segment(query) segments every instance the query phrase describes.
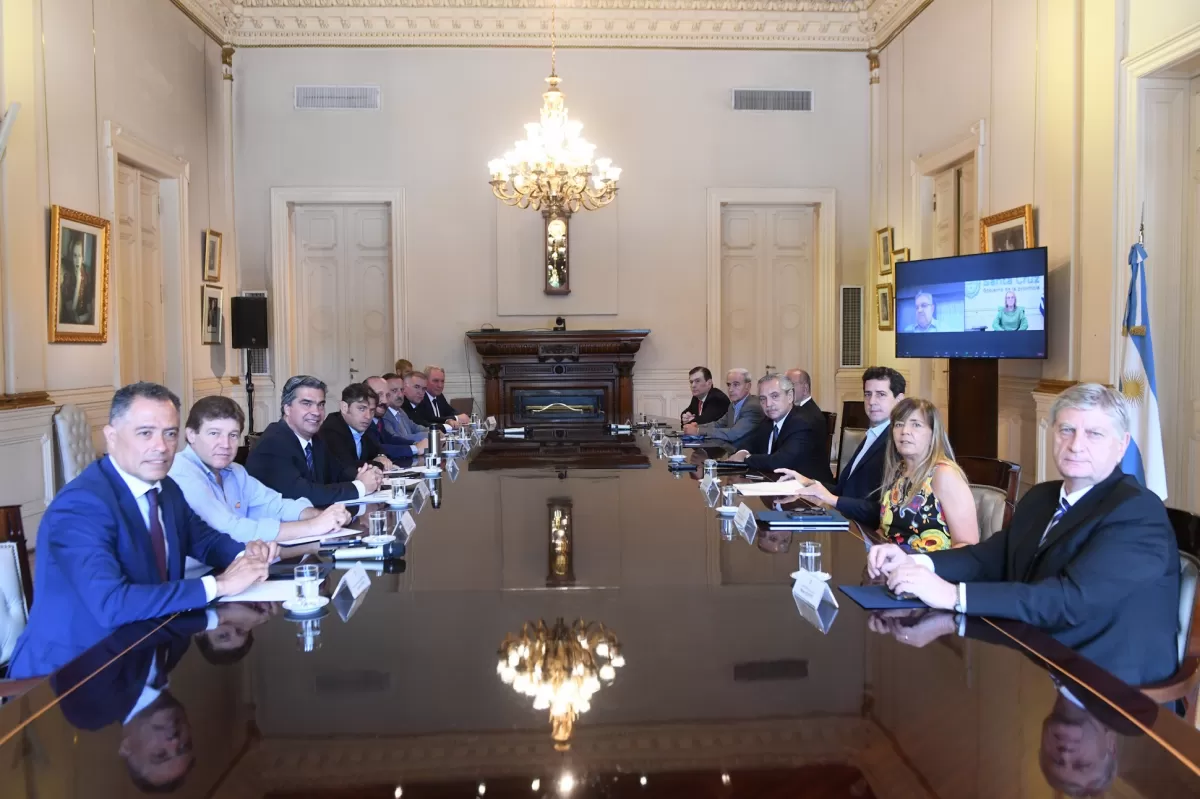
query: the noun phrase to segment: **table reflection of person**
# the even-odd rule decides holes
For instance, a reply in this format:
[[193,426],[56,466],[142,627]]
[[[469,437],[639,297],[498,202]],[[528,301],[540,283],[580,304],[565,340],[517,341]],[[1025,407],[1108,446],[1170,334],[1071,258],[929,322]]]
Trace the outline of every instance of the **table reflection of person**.
[[92,270],[85,260],[85,245],[82,232],[70,230],[63,230],[62,235],[66,253],[62,260],[59,305],[59,324],[94,324],[94,296]]
[[914,306],[916,314],[916,322],[907,326],[904,333],[915,333],[938,332],[938,324],[936,318],[936,305],[932,294],[926,291],[921,291],[914,297]]
[[1004,306],[998,310],[995,318],[992,323],[992,331],[1015,331],[1028,329],[1028,321],[1024,309],[1017,306],[1016,292],[1010,289],[1006,292]]
[[136,623],[120,629],[58,672],[50,681],[61,700],[62,715],[76,728],[96,732],[118,722],[123,726],[117,752],[125,762],[134,785],[144,792],[172,792],[181,785],[195,763],[191,727],[186,710],[170,688],[170,675],[183,658],[192,640],[211,662],[225,664],[239,661],[251,647],[250,629],[268,620],[273,606],[228,604],[209,611],[181,614],[159,628],[156,621]]
[[756,545],[759,550],[769,554],[780,554],[787,553],[790,549],[792,534],[791,530],[777,530],[767,529],[759,532]]

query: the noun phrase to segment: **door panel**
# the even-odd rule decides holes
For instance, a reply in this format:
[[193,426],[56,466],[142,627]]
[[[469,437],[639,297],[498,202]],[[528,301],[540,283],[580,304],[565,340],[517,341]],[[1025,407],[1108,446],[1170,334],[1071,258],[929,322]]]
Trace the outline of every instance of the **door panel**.
[[122,384],[127,385],[138,381],[140,364],[139,351],[141,339],[136,322],[140,282],[139,257],[139,176],[137,170],[119,162],[116,193],[117,218],[116,278],[120,371]]
[[120,374],[124,385],[138,380],[165,383],[164,319],[163,315],[161,229],[159,203],[160,186],[157,180],[124,163],[118,163],[116,192],[117,222],[115,293],[118,317],[117,325]]
[[159,182],[143,175],[139,175],[140,223],[140,307],[141,341],[139,351],[140,379],[161,383],[165,383],[165,361],[163,349],[163,327],[162,260],[160,230],[159,195]]

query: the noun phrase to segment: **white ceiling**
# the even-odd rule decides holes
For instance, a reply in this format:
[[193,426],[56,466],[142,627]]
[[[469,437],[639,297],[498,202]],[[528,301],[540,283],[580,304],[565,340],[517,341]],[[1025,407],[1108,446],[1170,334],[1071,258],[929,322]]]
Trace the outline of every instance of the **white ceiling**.
[[[932,0],[560,0],[558,7],[558,38],[564,47],[637,47],[691,49],[781,49],[866,50],[879,47]],[[548,43],[551,0],[172,0],[219,42],[236,46],[461,46],[529,47]]]

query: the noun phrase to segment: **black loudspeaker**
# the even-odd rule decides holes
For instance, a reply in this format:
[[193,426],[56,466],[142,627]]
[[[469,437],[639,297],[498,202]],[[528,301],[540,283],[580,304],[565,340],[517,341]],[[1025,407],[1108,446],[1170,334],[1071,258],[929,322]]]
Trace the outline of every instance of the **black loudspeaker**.
[[261,297],[234,296],[231,301],[231,330],[232,348],[237,349],[263,349],[268,347],[267,320],[267,298]]

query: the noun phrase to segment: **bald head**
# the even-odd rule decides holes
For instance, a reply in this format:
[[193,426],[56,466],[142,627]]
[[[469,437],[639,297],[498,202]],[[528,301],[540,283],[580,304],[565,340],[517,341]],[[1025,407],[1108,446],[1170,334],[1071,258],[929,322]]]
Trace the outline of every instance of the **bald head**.
[[373,376],[366,379],[364,382],[369,388],[377,394],[378,398],[375,414],[378,417],[383,417],[391,403],[392,396],[389,382],[382,377],[378,376]]
[[795,402],[799,403],[805,400],[811,396],[811,379],[809,375],[806,371],[797,368],[788,370],[785,374],[787,378],[791,381],[795,389]]

